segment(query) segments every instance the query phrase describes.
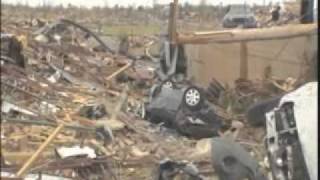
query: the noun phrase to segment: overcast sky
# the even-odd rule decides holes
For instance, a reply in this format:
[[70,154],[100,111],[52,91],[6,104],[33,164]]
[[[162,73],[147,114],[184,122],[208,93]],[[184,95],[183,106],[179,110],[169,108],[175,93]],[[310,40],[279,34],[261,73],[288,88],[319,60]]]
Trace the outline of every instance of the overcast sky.
[[[61,4],[65,6],[70,3],[71,4],[78,6],[92,7],[95,6],[103,6],[107,4],[111,7],[112,7],[117,4],[122,6],[135,5],[133,6],[145,5],[150,6],[152,5],[154,0],[1,0],[2,3],[12,3],[12,4],[16,3],[27,4],[31,6],[36,6],[41,5],[45,2],[46,4],[55,5],[59,5]],[[222,1],[224,5],[227,4],[235,4],[244,3],[245,1],[249,4],[255,3],[258,4],[269,3],[270,1],[275,2],[273,3],[284,1],[282,0],[207,0],[208,5],[209,4],[218,4]],[[200,0],[179,0],[180,3],[184,3],[187,2],[193,4],[198,4],[202,1]],[[155,0],[159,3],[168,4],[168,3],[174,1],[172,0]]]

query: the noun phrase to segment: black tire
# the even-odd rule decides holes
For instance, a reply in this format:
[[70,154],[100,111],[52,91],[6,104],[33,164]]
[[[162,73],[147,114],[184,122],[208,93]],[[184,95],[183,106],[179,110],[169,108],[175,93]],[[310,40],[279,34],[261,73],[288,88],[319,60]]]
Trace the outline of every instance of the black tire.
[[256,103],[249,107],[246,113],[246,116],[248,121],[250,125],[255,126],[264,126],[266,121],[266,119],[265,114],[270,111],[274,108],[279,104],[280,100],[283,96],[282,94],[281,96],[277,96],[263,101],[261,102]]
[[190,86],[192,87],[188,87],[184,92],[183,97],[183,105],[187,107],[192,110],[198,110],[202,107],[203,103],[203,95],[202,90],[194,86]]
[[212,150],[211,148],[211,153],[212,165],[220,180],[241,180],[245,179],[252,180],[266,180],[265,176],[259,168],[258,162],[253,158],[251,156],[248,151],[238,143],[223,137],[216,137],[212,139],[211,144]]

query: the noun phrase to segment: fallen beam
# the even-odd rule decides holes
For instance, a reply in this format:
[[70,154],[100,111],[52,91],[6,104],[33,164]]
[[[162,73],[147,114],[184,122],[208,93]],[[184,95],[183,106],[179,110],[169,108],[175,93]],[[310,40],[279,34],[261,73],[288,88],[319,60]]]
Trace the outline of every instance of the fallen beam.
[[245,41],[257,41],[286,39],[291,38],[315,34],[317,33],[317,24],[297,24],[295,25],[289,25],[285,26],[268,28],[258,29],[244,29],[228,30],[218,31],[206,32],[184,33],[185,34],[179,33],[177,39],[179,44],[197,44],[220,43],[229,43]]
[[29,169],[33,164],[39,157],[44,150],[52,141],[59,133],[64,127],[64,124],[60,124],[54,131],[47,139],[37,150],[28,160],[17,173],[17,177],[21,178]]

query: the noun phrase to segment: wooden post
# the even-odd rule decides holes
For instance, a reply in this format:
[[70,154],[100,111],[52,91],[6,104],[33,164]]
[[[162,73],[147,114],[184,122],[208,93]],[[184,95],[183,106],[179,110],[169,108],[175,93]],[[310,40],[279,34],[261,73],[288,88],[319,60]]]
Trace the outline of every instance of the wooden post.
[[170,10],[169,14],[168,27],[168,37],[170,42],[172,40],[173,32],[172,34],[173,30],[173,18],[174,10],[173,5],[174,7],[173,3],[170,3],[169,6],[169,12]]
[[178,0],[174,0],[173,7],[174,10],[173,11],[174,15],[173,13],[173,29],[171,42],[172,44],[176,44],[177,42],[177,26],[178,10]]
[[178,3],[178,0],[174,0],[174,2],[172,3],[170,3],[170,15],[169,19],[168,30],[169,40],[171,44],[176,44],[177,40],[177,31],[176,27],[177,19]]
[[37,150],[28,160],[18,172],[17,175],[19,178],[23,176],[32,165],[34,163],[44,150],[52,141],[64,127],[64,125],[63,123],[59,125],[54,131],[46,140]]
[[248,79],[248,53],[247,42],[245,41],[241,41],[240,44],[240,78],[243,79]]

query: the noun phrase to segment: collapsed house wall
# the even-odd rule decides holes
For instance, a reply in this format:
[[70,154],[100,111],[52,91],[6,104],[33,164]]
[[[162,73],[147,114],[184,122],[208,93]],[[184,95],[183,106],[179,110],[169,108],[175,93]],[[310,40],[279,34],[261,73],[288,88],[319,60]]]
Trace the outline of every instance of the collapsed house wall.
[[[255,79],[262,79],[265,75],[266,71],[270,71],[270,75],[277,78],[284,79],[289,77],[298,78],[304,75],[308,68],[310,63],[305,61],[309,61],[317,50],[317,35],[311,35],[309,36],[305,36],[287,39],[262,41],[248,42],[248,79],[252,80]],[[224,44],[215,43],[211,44],[202,44],[198,45],[190,44],[186,45],[186,53],[188,57],[188,75],[194,79],[198,83],[205,86],[210,82],[213,77],[219,81],[232,85],[233,82],[240,77],[240,43],[226,43]]]

